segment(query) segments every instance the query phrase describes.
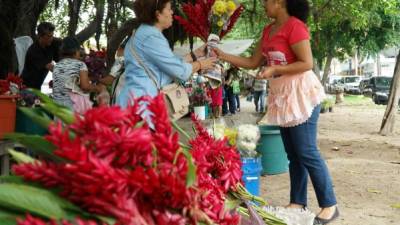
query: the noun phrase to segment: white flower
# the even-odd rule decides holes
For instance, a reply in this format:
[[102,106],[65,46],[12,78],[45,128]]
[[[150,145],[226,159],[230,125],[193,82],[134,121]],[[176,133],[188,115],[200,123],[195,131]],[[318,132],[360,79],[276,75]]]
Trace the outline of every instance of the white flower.
[[248,124],[244,124],[246,125],[241,125],[238,127],[237,146],[240,152],[243,157],[255,157],[257,154],[256,149],[258,140],[260,136],[259,129],[257,126]]

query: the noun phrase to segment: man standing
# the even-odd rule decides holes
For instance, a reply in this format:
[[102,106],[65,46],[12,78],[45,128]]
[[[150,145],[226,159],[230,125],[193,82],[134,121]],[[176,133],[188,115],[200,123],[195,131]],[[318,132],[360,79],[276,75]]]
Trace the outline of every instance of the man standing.
[[265,111],[265,102],[267,86],[267,80],[263,79],[255,79],[253,88],[254,92],[254,101],[256,109],[256,112],[264,113]]
[[26,55],[24,68],[22,73],[22,77],[25,85],[30,88],[40,89],[49,71],[53,71],[53,61],[59,61],[59,49],[61,41],[53,37],[55,28],[54,25],[48,22],[43,22],[38,25],[37,30],[37,39],[29,48]]

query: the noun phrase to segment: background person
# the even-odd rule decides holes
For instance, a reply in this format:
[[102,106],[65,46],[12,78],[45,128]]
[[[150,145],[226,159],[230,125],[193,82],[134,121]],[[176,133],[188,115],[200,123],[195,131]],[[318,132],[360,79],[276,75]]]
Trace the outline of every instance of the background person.
[[59,49],[61,44],[61,40],[53,37],[55,28],[54,25],[48,22],[43,22],[38,25],[37,30],[37,40],[29,47],[25,57],[25,62],[22,74],[23,81],[26,86],[30,88],[34,88],[40,90],[43,83],[49,71],[53,71],[54,66],[53,61],[57,62],[59,59]]
[[60,104],[68,107],[77,113],[82,114],[89,109],[93,107],[91,103],[89,93],[97,93],[106,92],[106,87],[101,84],[92,84],[89,79],[87,66],[84,62],[80,60],[80,44],[74,37],[66,37],[62,42],[61,51],[62,59],[55,65],[53,75],[53,99]]
[[[124,107],[131,103],[131,97],[151,96],[153,97],[157,95],[158,91],[157,87],[146,72],[131,52],[135,51],[147,68],[153,72],[156,82],[162,87],[172,83],[176,79],[183,81],[188,80],[191,74],[202,69],[206,69],[213,68],[217,58],[209,58],[193,62],[192,56],[188,55],[183,59],[175,55],[172,51],[167,40],[162,33],[162,31],[172,26],[173,18],[173,11],[171,7],[171,0],[138,0],[134,2],[134,11],[137,18],[141,24],[134,34],[128,42],[124,52],[125,60],[125,76],[126,74],[125,84],[120,94],[117,98],[117,104]],[[196,58],[204,56],[204,46],[194,52]]]

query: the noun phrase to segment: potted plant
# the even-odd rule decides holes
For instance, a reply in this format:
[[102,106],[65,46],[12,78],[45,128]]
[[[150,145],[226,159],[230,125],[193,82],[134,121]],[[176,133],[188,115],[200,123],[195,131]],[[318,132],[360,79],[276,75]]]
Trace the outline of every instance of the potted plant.
[[19,90],[23,88],[22,80],[18,75],[8,74],[5,80],[0,80],[0,124],[1,124],[0,129],[0,140],[5,133],[13,132],[15,128],[16,112],[16,98],[17,100]]
[[330,111],[328,112],[333,112],[333,110],[334,100],[329,98],[325,99],[321,104],[321,111],[319,112],[323,113],[327,112]]
[[200,120],[205,120],[206,116],[205,118],[206,111],[205,113],[206,106],[209,102],[209,98],[206,93],[204,89],[200,85],[192,90],[192,92],[190,96],[190,102],[193,107],[194,111],[194,113],[198,118]]

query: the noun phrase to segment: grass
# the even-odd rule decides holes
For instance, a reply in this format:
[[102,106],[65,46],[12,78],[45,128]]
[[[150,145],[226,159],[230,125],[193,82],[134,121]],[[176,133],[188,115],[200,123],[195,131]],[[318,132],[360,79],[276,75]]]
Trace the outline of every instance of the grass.
[[372,99],[370,97],[366,97],[363,95],[345,95],[344,98],[344,103],[347,105],[366,105],[373,104]]

